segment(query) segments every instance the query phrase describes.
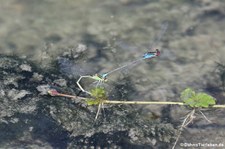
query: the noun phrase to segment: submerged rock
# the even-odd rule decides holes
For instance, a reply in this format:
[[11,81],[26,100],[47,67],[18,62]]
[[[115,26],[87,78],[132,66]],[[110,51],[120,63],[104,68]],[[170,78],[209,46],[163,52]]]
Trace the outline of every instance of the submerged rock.
[[26,64],[23,64],[19,66],[22,71],[26,71],[31,72],[32,70],[30,69],[32,69],[30,65]]
[[[142,116],[142,111],[136,109],[131,106],[115,105],[105,105],[96,121],[95,118],[97,106],[87,106],[84,101],[56,96],[52,97],[48,95],[48,91],[53,88],[63,93],[68,93],[74,95],[79,91],[76,86],[73,79],[66,78],[61,74],[56,72],[51,74],[33,69],[34,67],[26,61],[16,59],[12,57],[8,57],[0,56],[0,75],[2,78],[0,81],[0,92],[1,102],[0,107],[1,111],[0,116],[0,135],[5,145],[0,147],[7,148],[14,147],[17,141],[21,143],[16,144],[22,148],[42,147],[47,148],[78,148],[84,147],[89,148],[103,147],[114,148],[128,148],[135,145],[136,146],[148,148],[164,145],[168,146],[174,139],[174,135],[176,131],[170,123],[163,124],[156,120]],[[5,128],[13,131],[9,133]],[[1,140],[0,144],[4,144]]]
[[24,90],[19,90],[21,91],[14,89],[10,90],[8,93],[8,97],[12,100],[17,100],[22,98],[29,94],[31,94],[31,92]]

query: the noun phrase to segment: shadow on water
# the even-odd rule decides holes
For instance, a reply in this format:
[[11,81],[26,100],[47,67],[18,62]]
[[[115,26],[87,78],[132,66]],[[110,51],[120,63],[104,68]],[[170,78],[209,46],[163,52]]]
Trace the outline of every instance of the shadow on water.
[[115,83],[113,84],[114,88],[113,92],[111,93],[114,98],[119,99],[127,99],[132,98],[135,93],[137,92],[135,88],[134,89],[134,85],[129,77],[125,77],[125,78],[117,80],[118,83]]
[[161,113],[162,113],[161,117],[161,121],[170,121],[168,122],[173,123],[173,118],[171,116],[171,106],[166,106],[162,108]]
[[90,34],[86,33],[87,34],[84,34],[82,39],[84,39],[84,43],[89,43],[87,44],[91,45],[96,48],[96,57],[89,59],[89,61],[97,62],[95,61],[99,59],[99,57],[106,58],[104,59],[109,60],[107,54],[106,56],[105,52],[102,52],[102,48],[107,46],[103,43],[98,42],[98,41],[95,36],[94,36]]
[[215,21],[223,21],[225,16],[224,12],[223,11],[223,10],[216,9],[213,9],[209,10],[205,10],[203,14],[202,14],[197,17],[202,21],[208,20],[209,18],[214,20]]
[[67,143],[69,139],[69,135],[67,131],[66,131],[53,120],[43,114],[39,114],[38,118],[33,121],[34,123],[34,128],[33,135],[32,133],[33,138],[42,140],[48,142],[52,147],[57,148],[65,148],[67,147]]
[[[15,123],[10,123],[6,124],[2,123],[0,126],[1,131],[0,132],[0,144],[3,144],[7,142],[15,142],[17,147],[19,146],[24,147],[35,144],[41,146],[46,143],[50,144],[53,148],[63,149],[66,148],[69,140],[69,133],[63,129],[60,125],[51,118],[44,114],[44,113],[39,112],[35,115],[31,114],[18,114],[14,115],[14,117],[19,119],[19,121]],[[32,137],[27,139],[26,133],[27,131],[29,135]],[[28,129],[32,128],[32,130]]]
[[[33,114],[24,114],[18,113],[16,114],[12,117],[6,119],[8,123],[1,123],[0,126],[0,144],[8,144],[10,141],[10,144],[15,144],[16,147],[20,146],[23,147],[28,147],[34,145],[38,145],[39,147],[44,146],[47,144],[54,148],[64,149],[68,147],[67,146],[69,138],[69,132],[65,130],[60,126],[47,114],[46,110],[42,109],[42,104],[40,104],[39,108],[37,113]],[[19,120],[17,121],[13,122],[13,119]],[[12,122],[10,122],[11,119]]]

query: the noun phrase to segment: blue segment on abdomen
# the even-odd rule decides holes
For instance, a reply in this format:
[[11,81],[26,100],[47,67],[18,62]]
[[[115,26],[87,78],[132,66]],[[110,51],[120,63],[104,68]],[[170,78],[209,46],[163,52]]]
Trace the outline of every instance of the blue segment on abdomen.
[[155,56],[155,54],[149,53],[145,53],[143,56],[144,60],[145,59],[151,58]]

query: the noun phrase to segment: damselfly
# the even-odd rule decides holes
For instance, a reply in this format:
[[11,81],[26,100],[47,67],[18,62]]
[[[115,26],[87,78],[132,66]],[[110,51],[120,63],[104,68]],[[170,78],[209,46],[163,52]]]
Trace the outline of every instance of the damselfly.
[[[149,59],[150,59],[160,56],[160,51],[157,49],[154,51],[149,51],[143,54],[140,58],[130,62],[124,65],[114,69],[106,73],[100,74],[90,75],[80,76],[80,78],[76,81],[78,82],[76,82],[78,86],[82,91],[87,93],[90,94],[91,94],[91,93],[87,91],[81,86],[80,82],[83,78],[87,78],[92,79],[96,81],[97,81],[97,86],[101,83],[105,82],[107,81],[107,77],[111,74],[115,72],[119,71],[126,68],[130,66],[138,63],[144,60]],[[168,26],[167,22],[166,24],[162,25],[160,34],[158,36],[157,40],[154,42],[158,43],[160,41]],[[150,48],[150,50],[152,49],[153,45]]]

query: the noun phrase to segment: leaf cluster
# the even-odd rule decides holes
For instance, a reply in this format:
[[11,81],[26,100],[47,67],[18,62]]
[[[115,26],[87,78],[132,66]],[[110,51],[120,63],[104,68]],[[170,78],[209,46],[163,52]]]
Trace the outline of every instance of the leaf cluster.
[[181,96],[181,100],[187,105],[191,107],[198,108],[206,108],[210,106],[211,105],[215,105],[215,99],[211,96],[205,93],[197,93],[193,90],[190,88],[188,88],[183,91],[182,90]]
[[97,87],[95,88],[94,88],[90,91],[92,98],[87,100],[86,101],[87,104],[90,105],[96,105],[100,104],[103,100],[107,100],[107,95],[105,89],[101,87]]

